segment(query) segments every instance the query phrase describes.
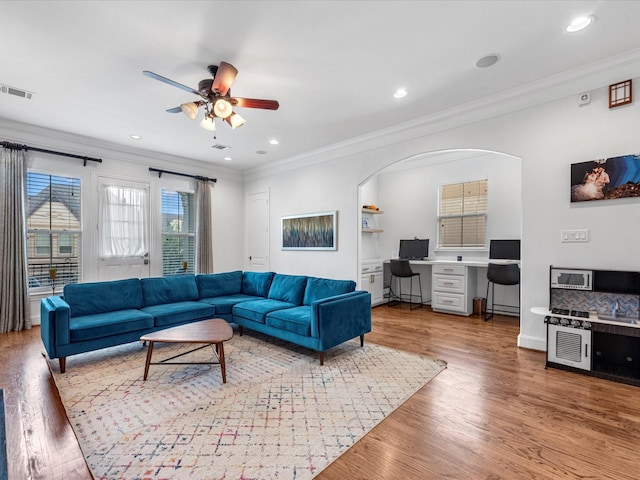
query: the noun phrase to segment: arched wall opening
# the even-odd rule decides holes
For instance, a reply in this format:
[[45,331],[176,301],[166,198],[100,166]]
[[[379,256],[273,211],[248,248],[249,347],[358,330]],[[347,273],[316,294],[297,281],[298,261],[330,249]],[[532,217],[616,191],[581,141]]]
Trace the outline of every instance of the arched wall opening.
[[[488,241],[493,238],[522,239],[522,173],[520,157],[506,153],[473,148],[460,148],[417,153],[392,162],[372,173],[358,185],[358,203],[362,232],[359,237],[358,248],[358,263],[361,274],[360,289],[379,289],[380,285],[372,285],[372,276],[366,274],[370,266],[398,256],[399,239],[429,238],[429,260],[456,260],[458,256],[470,261],[482,261],[488,259]],[[468,249],[440,248],[438,244],[437,205],[438,187],[444,184],[457,183],[482,179],[488,180],[487,247]],[[475,272],[477,289],[472,295],[484,297],[486,285],[486,268],[476,268]],[[422,277],[424,299],[431,299],[431,278],[426,272]],[[501,303],[518,302],[518,286],[511,292],[502,293]],[[383,213],[372,215],[362,211],[361,207],[374,204]],[[379,293],[371,292],[380,304]]]

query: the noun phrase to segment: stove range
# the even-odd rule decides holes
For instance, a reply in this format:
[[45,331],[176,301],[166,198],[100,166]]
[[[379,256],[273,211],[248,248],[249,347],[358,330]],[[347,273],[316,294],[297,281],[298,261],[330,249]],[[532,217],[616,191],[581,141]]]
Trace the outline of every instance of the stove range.
[[553,309],[552,307],[551,313],[557,315],[563,315],[576,317],[583,318],[589,318],[589,313],[585,311],[572,310],[559,308],[554,307]]
[[[551,316],[545,317],[545,323],[555,325],[559,325],[574,328],[591,329],[591,323],[586,320],[578,320],[581,318],[589,319],[589,313],[585,311],[572,310],[568,309],[554,307],[551,311]],[[578,317],[576,318],[565,318],[565,316],[570,317]]]

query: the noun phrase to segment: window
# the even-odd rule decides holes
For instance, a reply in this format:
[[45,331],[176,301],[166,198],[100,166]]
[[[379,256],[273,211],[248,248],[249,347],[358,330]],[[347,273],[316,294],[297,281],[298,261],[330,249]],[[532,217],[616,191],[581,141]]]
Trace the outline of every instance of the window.
[[27,172],[27,246],[29,287],[52,286],[52,276],[55,276],[56,287],[69,283],[75,283],[79,281],[81,266],[81,218],[80,214],[81,200],[79,179]]
[[444,248],[448,247],[461,248],[486,247],[486,225],[488,180],[473,181],[439,186],[438,221],[438,246]]
[[161,190],[162,228],[163,276],[194,272],[195,248],[195,225],[194,194],[190,193]]
[[148,254],[147,207],[147,191],[142,188],[106,184],[101,186],[101,227],[99,237],[99,254],[102,259],[111,258],[143,257]]

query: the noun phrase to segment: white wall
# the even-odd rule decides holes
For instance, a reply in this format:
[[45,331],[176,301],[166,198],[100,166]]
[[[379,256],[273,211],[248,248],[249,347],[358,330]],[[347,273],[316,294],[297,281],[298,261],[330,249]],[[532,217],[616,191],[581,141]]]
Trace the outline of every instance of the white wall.
[[[417,124],[386,135],[372,135],[358,144],[354,143],[320,153],[309,159],[310,166],[293,169],[287,165],[253,173],[246,185],[270,186],[272,202],[271,230],[277,236],[279,232],[278,220],[281,215],[336,209],[340,212],[340,246],[338,252],[297,253],[272,251],[271,269],[277,271],[296,271],[357,279],[361,254],[357,248],[359,203],[354,189],[388,165],[417,154],[464,148],[501,152],[522,158],[522,269],[521,330],[518,340],[520,346],[545,350],[544,319],[530,312],[530,307],[549,305],[548,270],[550,264],[567,266],[635,270],[640,270],[640,206],[637,199],[620,200],[574,205],[569,202],[570,167],[572,163],[639,152],[640,148],[637,132],[640,110],[637,103],[613,110],[608,110],[606,86],[591,90],[591,104],[579,108],[576,99],[582,89],[551,102],[459,126],[447,127],[455,122],[445,117],[439,125]],[[589,228],[592,240],[585,244],[560,244],[560,229]]]
[[[243,225],[243,181],[237,173],[211,167],[200,162],[130,149],[102,143],[89,139],[51,130],[37,128],[0,120],[3,140],[41,148],[102,159],[103,163],[89,162],[85,168],[81,160],[30,151],[27,155],[28,168],[38,172],[81,178],[83,240],[82,244],[83,282],[97,281],[97,242],[96,233],[97,177],[102,175],[149,183],[151,196],[150,209],[151,213],[150,226],[152,232],[150,250],[151,276],[161,275],[162,265],[161,243],[158,239],[161,224],[160,193],[162,189],[176,189],[182,191],[194,191],[193,179],[165,174],[159,179],[157,173],[148,172],[150,167],[189,174],[218,178],[212,192],[213,213],[214,271],[224,271],[242,268],[244,230]],[[49,291],[30,295],[30,313],[33,324],[39,324],[39,303],[41,298],[50,295]]]

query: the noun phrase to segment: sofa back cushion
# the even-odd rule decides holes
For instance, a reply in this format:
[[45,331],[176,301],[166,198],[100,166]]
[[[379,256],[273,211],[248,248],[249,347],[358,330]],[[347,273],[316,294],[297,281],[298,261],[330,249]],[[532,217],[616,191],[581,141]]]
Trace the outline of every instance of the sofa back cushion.
[[302,305],[302,301],[307,281],[307,276],[297,276],[281,274],[275,274],[269,290],[268,298],[298,305]]
[[149,306],[187,301],[193,301],[198,299],[198,290],[194,275],[189,274],[187,275],[178,275],[166,277],[143,278],[140,280],[142,287],[144,306]]
[[137,309],[143,307],[143,299],[141,283],[138,278],[130,279],[65,285],[63,291],[64,298],[70,307],[70,316],[75,317],[129,309]]
[[242,293],[248,295],[267,298],[271,284],[274,274],[273,272],[244,272],[242,279]]
[[196,276],[196,280],[200,299],[225,296],[230,295],[240,294],[242,290],[242,271],[238,270],[236,271],[211,274],[201,274]]
[[304,305],[309,305],[314,301],[333,296],[348,293],[355,291],[356,283],[350,280],[339,280],[309,277],[307,282],[303,302]]

